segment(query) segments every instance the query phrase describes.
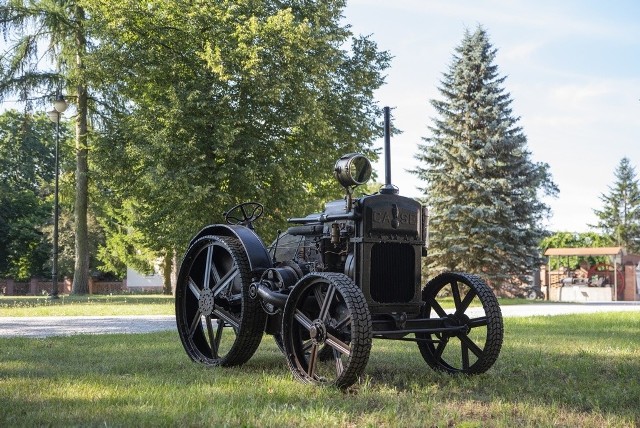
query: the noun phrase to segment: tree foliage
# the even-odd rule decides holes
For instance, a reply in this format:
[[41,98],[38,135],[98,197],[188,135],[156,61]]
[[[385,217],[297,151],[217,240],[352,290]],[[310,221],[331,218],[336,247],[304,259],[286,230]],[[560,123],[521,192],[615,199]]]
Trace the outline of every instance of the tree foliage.
[[6,276],[21,280],[35,276],[46,277],[51,266],[50,262],[51,246],[43,227],[52,220],[51,183],[54,175],[53,154],[53,136],[51,123],[45,115],[36,116],[20,114],[16,111],[11,110],[0,115],[0,277]]
[[[0,23],[13,50],[3,57],[1,96],[18,93],[30,110],[33,100],[44,102],[60,88],[73,96],[76,113],[76,180],[74,228],[84,223],[82,234],[89,233],[92,210],[107,242],[96,251],[104,268],[123,274],[126,264],[145,271],[158,256],[170,262],[176,251],[182,252],[190,237],[205,224],[222,221],[222,211],[247,199],[265,203],[267,217],[257,227],[268,240],[290,215],[302,215],[320,208],[321,202],[341,193],[331,176],[333,163],[342,153],[359,151],[373,157],[372,140],[381,133],[373,92],[381,85],[390,57],[366,37],[354,36],[342,21],[343,0],[316,2],[285,0],[199,2],[63,0],[10,1],[0,14]],[[76,245],[77,256],[85,260],[94,250]]]
[[[540,244],[541,255],[549,248],[580,248],[603,247],[611,246],[614,243],[610,237],[606,235],[602,235],[595,232],[586,232],[578,233],[563,231],[565,232],[557,232],[543,239]],[[608,262],[608,257],[598,257],[590,256],[586,257],[580,256],[569,256],[565,257],[552,257],[550,261],[552,270],[562,266],[572,269],[576,269],[581,261],[585,260],[591,265]]]
[[414,172],[425,184],[424,192],[431,211],[428,268],[433,273],[442,270],[464,270],[484,275],[496,285],[527,274],[539,261],[538,244],[545,233],[540,222],[547,217],[549,209],[539,198],[542,193],[553,195],[558,191],[551,179],[547,164],[533,162],[527,147],[527,141],[512,112],[510,95],[502,88],[505,78],[499,76],[497,67],[494,63],[497,51],[490,43],[487,33],[481,26],[473,32],[466,30],[460,46],[456,48],[449,70],[444,73],[439,89],[442,98],[430,101],[438,114],[430,127],[431,137],[425,138],[416,157],[421,164]]
[[99,29],[103,42],[93,54],[100,59],[105,84],[112,87],[122,100],[104,128],[104,142],[94,160],[101,180],[110,238],[146,246],[157,254],[183,250],[190,237],[205,224],[222,221],[222,212],[241,201],[256,200],[265,204],[267,215],[257,226],[264,237],[275,236],[275,228],[283,226],[285,217],[318,209],[321,201],[340,192],[331,177],[333,164],[341,153],[359,151],[372,155],[371,142],[381,131],[376,122],[379,111],[373,99],[373,91],[383,83],[382,74],[390,58],[368,38],[352,36],[340,19],[344,1],[306,2],[294,1],[148,2],[122,1],[105,3],[86,1],[87,10],[100,20]]
[[30,110],[33,103],[40,106],[57,94],[73,94],[76,106],[76,168],[75,179],[76,185],[74,215],[75,261],[73,280],[73,294],[85,294],[88,289],[90,251],[88,233],[88,130],[87,121],[89,108],[85,59],[87,55],[87,21],[84,10],[76,0],[7,0],[0,9],[0,27],[10,49],[0,57],[1,68],[0,81],[0,100],[8,95],[18,95]]
[[636,253],[640,252],[640,190],[635,169],[628,158],[623,157],[614,172],[615,182],[609,189],[608,194],[601,194],[602,210],[593,210],[598,218],[598,222],[595,226],[611,238],[616,245],[624,247],[629,252]]

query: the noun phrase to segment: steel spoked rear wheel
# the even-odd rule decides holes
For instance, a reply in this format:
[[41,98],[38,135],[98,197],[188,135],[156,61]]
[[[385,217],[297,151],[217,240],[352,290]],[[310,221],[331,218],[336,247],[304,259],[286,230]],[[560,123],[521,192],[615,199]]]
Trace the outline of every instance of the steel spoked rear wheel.
[[[503,324],[501,312],[497,299],[487,284],[476,275],[449,272],[441,274],[429,281],[423,290],[424,309],[423,316],[430,318],[443,318],[445,327],[462,327],[462,332],[444,332],[433,334],[416,334],[416,338],[423,339],[417,343],[424,359],[432,368],[454,373],[477,374],[487,371],[495,362],[500,352],[503,340]],[[451,304],[453,298],[453,309]]]
[[347,275],[335,273],[313,273],[306,276],[293,288],[284,309],[282,331],[283,343],[288,364],[295,377],[303,382],[324,385],[334,385],[341,388],[347,388],[353,384],[364,370],[368,361],[372,338],[371,320],[367,304],[361,291]]
[[249,262],[243,247],[237,239],[223,236],[203,236],[191,245],[185,256],[179,272],[176,294],[176,315],[178,330],[182,343],[187,353],[192,360],[208,365],[219,366],[230,366],[244,364],[255,352],[262,338],[266,316],[260,306],[259,301],[250,298],[248,288],[251,281]]

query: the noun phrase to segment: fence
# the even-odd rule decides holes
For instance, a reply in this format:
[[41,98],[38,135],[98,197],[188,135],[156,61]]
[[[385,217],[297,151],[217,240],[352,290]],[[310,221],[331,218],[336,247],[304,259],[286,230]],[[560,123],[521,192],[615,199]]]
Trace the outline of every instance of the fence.
[[[0,293],[9,296],[27,296],[46,295],[50,294],[53,289],[53,283],[51,280],[47,281],[36,278],[32,278],[29,282],[20,282],[9,279],[0,280]],[[96,281],[90,277],[89,284],[89,294],[105,294],[122,292],[127,290],[126,281]],[[63,281],[58,282],[58,294],[67,294],[71,292],[72,284],[68,278]]]

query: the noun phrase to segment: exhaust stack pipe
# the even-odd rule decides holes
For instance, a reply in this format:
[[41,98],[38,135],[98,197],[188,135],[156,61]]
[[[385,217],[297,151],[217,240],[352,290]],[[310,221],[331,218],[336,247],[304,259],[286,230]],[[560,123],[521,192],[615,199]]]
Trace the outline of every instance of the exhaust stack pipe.
[[384,186],[380,190],[380,194],[398,194],[398,188],[391,183],[391,167],[390,144],[390,107],[383,107],[384,117],[384,144],[385,166],[385,182]]

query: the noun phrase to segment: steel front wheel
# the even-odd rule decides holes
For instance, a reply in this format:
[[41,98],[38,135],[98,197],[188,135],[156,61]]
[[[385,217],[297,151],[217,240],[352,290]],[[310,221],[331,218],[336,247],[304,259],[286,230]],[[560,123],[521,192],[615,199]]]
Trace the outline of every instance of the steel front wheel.
[[[477,276],[468,274],[451,272],[442,274],[429,281],[423,290],[423,299],[425,303],[422,316],[429,318],[442,318],[446,327],[460,327],[454,332],[441,332],[433,334],[416,334],[420,351],[425,361],[434,369],[455,373],[478,374],[487,371],[495,362],[500,352],[503,340],[503,324],[501,312],[497,299],[487,284]],[[451,306],[450,299],[453,298],[453,308],[445,309]]]
[[363,294],[350,278],[345,275],[336,273],[313,273],[307,275],[296,284],[288,298],[283,314],[282,335],[285,354],[289,367],[296,378],[306,383],[325,385],[334,385],[341,388],[347,388],[353,384],[364,370],[368,361],[372,339],[372,331],[370,314]]
[[182,343],[187,353],[192,360],[208,365],[219,366],[230,366],[244,364],[255,352],[262,338],[266,316],[260,306],[259,301],[250,298],[248,288],[251,282],[251,276],[248,259],[243,247],[237,239],[223,236],[204,236],[195,241],[186,253],[179,273],[176,291],[176,315],[178,330]]

